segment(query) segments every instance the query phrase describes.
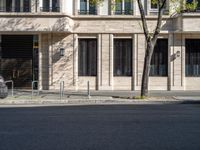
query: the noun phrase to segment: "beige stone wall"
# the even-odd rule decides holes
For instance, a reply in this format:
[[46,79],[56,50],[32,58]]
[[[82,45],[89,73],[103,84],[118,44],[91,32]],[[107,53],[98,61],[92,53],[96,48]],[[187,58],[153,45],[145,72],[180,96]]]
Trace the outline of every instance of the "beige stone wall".
[[132,86],[133,80],[132,82],[132,77],[114,77],[113,90],[132,90]]
[[[57,33],[51,34],[41,34],[40,39],[41,46],[40,47],[40,73],[41,85],[43,89],[59,89],[60,81],[65,81],[65,89],[70,90],[86,90],[88,80],[90,83],[90,88],[93,90],[140,90],[141,86],[141,81],[143,68],[145,47],[145,38],[143,34],[71,34],[63,33],[61,34]],[[169,49],[168,54],[168,77],[150,77],[149,82],[149,90],[200,90],[200,79],[197,77],[185,77],[185,38],[200,38],[199,34],[183,34],[171,33],[169,34],[161,34],[159,38],[168,38],[168,45]],[[133,38],[133,77],[117,77],[113,76],[113,38]],[[78,38],[84,38],[96,38],[98,42],[97,73],[97,77],[78,77]],[[60,48],[65,48],[65,56],[60,57]],[[180,53],[180,57],[175,57],[178,50]]]
[[[74,90],[74,71],[73,73],[74,67],[74,61],[73,63],[74,57],[74,38],[73,34],[67,35],[69,34],[42,34],[41,37],[42,41],[41,39],[42,65],[41,71],[42,73],[42,83],[43,89],[59,89],[60,84],[61,80],[65,82],[65,89],[70,89]],[[60,48],[64,48],[65,52],[65,56],[60,56]]]
[[45,89],[45,90],[49,89],[49,35],[47,34],[42,34],[40,37],[40,46],[39,59],[40,57],[39,63],[40,61],[39,72],[40,88]]

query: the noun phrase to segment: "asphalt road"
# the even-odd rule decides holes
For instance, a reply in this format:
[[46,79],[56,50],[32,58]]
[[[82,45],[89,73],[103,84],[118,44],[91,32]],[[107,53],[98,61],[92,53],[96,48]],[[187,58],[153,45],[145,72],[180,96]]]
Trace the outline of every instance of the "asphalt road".
[[118,106],[79,106],[31,108],[0,108],[0,150],[200,150],[200,105],[179,104],[180,105],[140,105]]

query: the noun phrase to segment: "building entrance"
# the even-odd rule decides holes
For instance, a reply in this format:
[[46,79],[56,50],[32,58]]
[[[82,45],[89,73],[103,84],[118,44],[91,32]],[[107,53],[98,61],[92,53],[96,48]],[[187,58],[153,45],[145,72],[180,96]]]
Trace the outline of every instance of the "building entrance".
[[13,80],[14,82],[15,88],[31,88],[31,84],[33,80],[38,80],[38,36],[36,35],[1,35],[0,59],[0,74],[2,74],[6,81],[7,80]]

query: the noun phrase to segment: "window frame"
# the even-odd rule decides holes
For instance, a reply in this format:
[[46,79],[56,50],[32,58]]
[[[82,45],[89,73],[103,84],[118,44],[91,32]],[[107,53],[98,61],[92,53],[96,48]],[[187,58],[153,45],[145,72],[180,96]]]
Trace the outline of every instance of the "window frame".
[[[81,77],[96,77],[97,75],[97,71],[98,61],[97,63],[98,59],[97,61],[98,53],[98,42],[97,38],[87,38],[81,37],[79,38],[78,39],[78,76]],[[88,42],[90,41],[94,41],[96,42],[95,51],[96,51],[95,53],[95,57],[90,57],[94,59],[93,62],[94,60],[95,64],[91,63],[95,66],[90,67],[93,68],[95,68],[95,72],[94,70],[95,73],[92,75],[87,72],[86,74],[82,74],[83,72],[84,71],[80,71],[80,66],[81,68],[80,63],[81,62],[80,58],[84,58],[83,57],[80,52],[81,48],[80,50],[81,45],[80,47],[80,41],[82,40],[87,41],[87,48],[86,52],[87,54],[84,56],[88,56],[88,52],[88,51],[92,51],[93,50],[88,50]],[[89,60],[87,60],[86,69],[90,68],[88,67],[89,63],[88,64]],[[84,64],[82,63],[81,63],[82,65]]]
[[[152,8],[152,0],[148,1],[150,2],[149,7],[149,11],[152,12],[158,12],[158,5],[157,3],[157,8]],[[164,11],[168,10],[169,9],[169,5],[168,0],[167,0],[165,6],[164,7]],[[155,5],[154,3],[153,5]]]
[[[120,6],[121,10],[116,10],[117,3],[115,1],[115,5],[114,14],[117,15],[133,15],[133,8],[134,10],[133,6],[134,2],[133,4],[133,0],[129,0],[129,2],[126,2],[126,0],[121,0],[121,2],[119,2],[119,7],[121,4],[121,8]],[[130,7],[128,7],[132,9],[128,10],[130,9],[126,9],[126,3],[129,3],[130,5]]]
[[[116,77],[132,77],[133,73],[133,39],[131,38],[123,38],[117,37],[113,39],[113,76]],[[116,44],[115,46],[116,42],[116,41],[120,41],[125,43],[124,41],[128,42],[127,41],[131,42],[128,44],[132,45],[130,47],[130,52],[129,52],[130,54],[126,56],[130,56],[129,60],[130,60],[129,64],[131,65],[125,68],[129,68],[130,72],[129,70],[130,74],[126,73],[125,73],[122,71],[120,71],[124,73],[122,73],[118,75],[115,73],[118,72],[114,69],[116,69],[116,65],[115,61],[116,63],[116,57],[115,59],[116,53],[116,48],[115,50]],[[119,65],[124,67],[125,64],[124,64]],[[122,53],[123,51],[120,53],[123,55],[121,56],[122,58],[124,54],[123,54]],[[123,45],[121,49],[125,46]],[[123,61],[122,59],[121,61]],[[127,61],[127,58],[126,59]]]
[[[190,38],[186,38],[185,41],[185,77],[195,77],[199,78],[200,77],[200,71],[197,72],[199,72],[197,75],[192,74],[191,76],[191,74],[187,74],[187,70],[189,72],[187,69],[187,62],[189,61],[191,62],[192,61],[192,65],[191,63],[188,64],[193,66],[195,66],[193,65],[199,66],[199,70],[200,70],[200,44],[198,44],[200,41],[200,39]],[[188,50],[187,40],[188,41],[194,41],[192,40],[197,41],[198,46],[195,52],[193,53],[191,53],[192,50],[193,52],[193,48],[195,47],[195,44],[196,43],[190,43],[189,47],[190,46],[192,45],[193,46],[194,46],[194,47],[193,47],[192,48]],[[193,57],[197,57],[195,58],[196,60],[194,60],[198,62],[198,64],[194,64],[194,61],[193,60],[190,59],[195,59]],[[190,56],[192,55],[192,58],[190,57],[188,58],[187,56],[190,55]],[[194,70],[191,69],[193,73],[194,73]],[[190,51],[189,55],[188,53],[187,53],[189,51]]]
[[85,3],[86,3],[85,6],[84,10],[81,9],[81,0],[79,0],[79,13],[78,11],[79,15],[97,15],[97,6],[96,5],[92,5],[90,2],[90,0],[85,0],[84,4]]
[[[168,51],[168,47],[169,49],[168,44],[168,38],[160,38],[156,41],[158,42],[160,40],[165,40],[167,47],[166,47],[166,52],[163,52],[162,56],[162,59],[160,60],[161,57],[157,56],[158,54],[155,56],[154,57],[155,53],[156,51],[157,53],[157,49],[156,49],[158,45],[157,46],[157,42],[154,48],[154,51],[152,55],[150,66],[150,72],[149,76],[152,77],[168,77],[168,66],[169,68],[168,63],[168,58],[169,60]],[[166,67],[165,65],[166,69],[165,70],[166,74],[160,74],[160,68],[161,70],[160,66],[163,65],[159,63],[156,65],[155,63],[154,66],[158,66],[158,70],[157,72],[156,70],[157,74],[152,74],[152,69],[151,71],[152,67],[152,61],[156,61],[156,58],[158,62],[159,61],[165,61],[166,65],[165,63]],[[161,52],[159,52],[159,54],[160,56]],[[164,56],[166,56],[167,54],[167,57],[163,57]],[[163,48],[161,49],[165,49],[165,48]],[[164,58],[166,59],[163,59]]]

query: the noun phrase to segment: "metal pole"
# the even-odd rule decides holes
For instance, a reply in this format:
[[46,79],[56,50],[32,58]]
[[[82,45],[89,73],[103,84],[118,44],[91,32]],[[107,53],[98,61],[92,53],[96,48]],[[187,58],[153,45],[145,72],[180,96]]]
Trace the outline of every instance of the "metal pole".
[[61,94],[62,90],[62,88],[61,90],[62,86],[61,84],[62,84],[60,81],[60,101],[62,98],[62,92]]
[[64,97],[64,81],[61,83],[63,83],[62,92],[62,97]]
[[64,81],[61,81],[60,84],[60,99],[62,99],[64,95]]
[[91,97],[90,92],[90,82],[88,80],[87,85],[87,95],[89,99]]

